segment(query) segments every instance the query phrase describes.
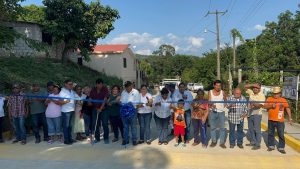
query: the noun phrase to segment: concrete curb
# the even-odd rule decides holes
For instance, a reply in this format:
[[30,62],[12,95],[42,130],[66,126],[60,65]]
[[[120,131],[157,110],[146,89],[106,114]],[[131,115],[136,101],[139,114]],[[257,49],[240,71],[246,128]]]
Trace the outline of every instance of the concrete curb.
[[[295,150],[300,153],[300,141],[297,140],[290,136],[286,134],[284,134],[286,144],[288,145]],[[262,122],[261,123],[261,128],[266,131],[268,130],[268,127],[266,123]],[[277,138],[277,131],[275,131],[275,134]]]
[[[10,134],[10,132],[4,132],[6,133],[2,133],[2,135],[3,139],[8,138]],[[13,131],[13,135],[14,137],[14,133]]]

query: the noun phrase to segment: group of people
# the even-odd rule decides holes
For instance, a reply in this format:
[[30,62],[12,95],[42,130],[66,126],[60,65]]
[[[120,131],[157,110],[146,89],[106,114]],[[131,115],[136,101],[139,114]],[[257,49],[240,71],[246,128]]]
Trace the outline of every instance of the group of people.
[[[265,101],[265,97],[260,91],[261,86],[260,83],[249,84],[244,86],[250,97],[250,101],[258,101],[258,103],[246,103],[246,99],[242,94],[241,89],[236,88],[233,95],[228,97],[229,104],[223,102],[228,100],[226,94],[221,88],[221,80],[216,80],[213,84],[213,89],[209,91],[208,98],[205,98],[205,92],[201,89],[197,91],[197,95],[195,99],[187,89],[185,83],[180,83],[177,90],[174,83],[167,85],[161,90],[159,95],[153,100],[152,95],[148,93],[146,85],[142,85],[140,92],[133,88],[133,84],[129,81],[125,82],[125,90],[120,91],[120,87],[116,85],[111,88],[109,86],[105,87],[102,79],[96,79],[96,87],[76,85],[74,89],[72,80],[66,80],[63,88],[50,82],[47,83],[48,91],[41,89],[39,83],[35,82],[32,85],[32,90],[26,95],[20,91],[20,86],[16,84],[12,87],[13,95],[8,97],[4,96],[0,96],[0,132],[4,113],[3,106],[4,100],[8,100],[8,114],[14,128],[16,138],[12,143],[17,143],[26,144],[26,130],[24,125],[26,119],[31,118],[33,123],[33,128],[36,140],[35,143],[41,143],[41,138],[38,132],[41,124],[44,132],[43,140],[50,144],[54,144],[54,135],[57,134],[59,144],[63,143],[69,145],[79,141],[85,140],[89,142],[96,143],[100,141],[100,125],[102,123],[104,143],[109,145],[109,122],[111,125],[111,129],[114,133],[113,143],[119,140],[119,132],[122,138],[122,145],[129,144],[129,140],[123,139],[129,134],[124,125],[130,126],[132,135],[131,139],[133,146],[144,143],[151,144],[151,131],[150,124],[153,116],[155,121],[158,134],[158,145],[168,145],[168,126],[172,127],[170,135],[176,135],[176,148],[181,143],[184,148],[190,141],[190,127],[192,124],[194,131],[193,135],[194,141],[193,146],[200,144],[206,148],[206,137],[205,135],[206,127],[210,127],[211,142],[210,147],[214,148],[217,144],[217,137],[216,130],[218,124],[220,129],[220,147],[225,149],[226,130],[225,127],[225,108],[228,108],[229,136],[230,148],[234,148],[236,144],[239,148],[243,148],[244,126],[244,118],[248,116],[248,127],[251,139],[250,143],[245,146],[252,146],[253,150],[260,149],[261,141],[261,122],[263,109],[268,109],[269,113],[268,132],[268,151],[274,150],[274,136],[276,127],[279,138],[279,143],[278,150],[285,155],[284,124],[284,108],[287,112],[289,117],[289,123],[292,124],[291,113],[287,101],[281,97],[281,91],[280,87],[275,87],[273,91],[274,96],[267,99],[270,103]],[[125,119],[120,116],[120,107],[126,103],[138,103],[133,105],[137,111],[130,119]],[[140,138],[137,142],[137,118],[140,126]],[[76,133],[76,140],[72,139],[72,133]],[[237,125],[237,138],[236,140],[234,134]],[[5,142],[0,134],[0,143]],[[81,133],[85,133],[86,137],[82,137]],[[211,101],[209,104],[202,101]],[[61,139],[63,134],[64,140]]]

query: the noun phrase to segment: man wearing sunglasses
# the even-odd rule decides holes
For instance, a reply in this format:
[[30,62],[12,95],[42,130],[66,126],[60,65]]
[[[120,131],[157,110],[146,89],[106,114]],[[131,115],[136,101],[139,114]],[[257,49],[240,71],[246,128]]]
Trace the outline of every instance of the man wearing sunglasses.
[[[255,82],[254,84],[248,84],[243,87],[247,90],[246,93],[248,93],[250,97],[250,100],[248,101],[256,101],[261,103],[250,103],[248,107],[249,108],[248,115],[248,127],[250,134],[250,144],[246,144],[246,146],[252,146],[252,150],[256,150],[260,149],[261,145],[261,128],[262,112],[265,100],[265,96],[261,91],[260,93],[261,85],[259,82]],[[252,87],[252,90],[249,88]]]
[[279,87],[274,87],[273,92],[273,97],[269,97],[267,100],[267,104],[266,102],[263,108],[268,109],[269,114],[268,121],[268,151],[273,151],[275,148],[275,142],[274,144],[275,136],[275,127],[276,127],[279,139],[278,150],[281,154],[286,154],[285,149],[284,151],[285,145],[284,130],[285,126],[284,121],[284,111],[285,109],[288,114],[289,118],[289,124],[293,124],[291,116],[291,111],[289,107],[288,103],[286,99],[281,97],[281,88]]

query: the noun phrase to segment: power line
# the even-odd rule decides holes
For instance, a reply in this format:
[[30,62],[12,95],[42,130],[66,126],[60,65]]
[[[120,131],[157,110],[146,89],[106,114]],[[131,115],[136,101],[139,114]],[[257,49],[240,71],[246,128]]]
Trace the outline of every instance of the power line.
[[242,22],[252,8],[256,3],[258,0],[256,0],[252,5],[245,15],[244,16],[237,25],[236,27]]
[[263,0],[260,0],[251,11],[247,16],[240,24],[241,25],[237,25],[236,28],[239,29],[248,19],[253,13],[255,10],[256,12],[256,10]]
[[[228,15],[224,25],[223,26],[221,30],[221,35],[222,33],[222,32],[227,22],[229,17],[230,17],[230,15],[236,2],[236,0],[235,0],[233,5],[229,13],[229,15]],[[228,10],[230,6],[230,5],[232,2],[232,0],[231,1],[227,9]]]

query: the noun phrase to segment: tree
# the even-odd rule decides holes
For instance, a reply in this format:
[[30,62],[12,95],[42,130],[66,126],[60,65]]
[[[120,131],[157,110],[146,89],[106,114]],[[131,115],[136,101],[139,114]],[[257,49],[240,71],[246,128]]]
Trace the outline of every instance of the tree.
[[161,45],[159,48],[159,50],[155,51],[153,51],[154,56],[155,55],[162,56],[166,56],[168,58],[175,55],[175,48],[173,46],[164,44],[165,45]]
[[[236,66],[236,60],[235,45],[235,41],[236,37],[239,37],[240,41],[244,42],[244,40],[242,36],[239,31],[235,28],[233,29],[232,29],[230,33],[233,38],[233,67],[235,70]],[[236,72],[234,69],[234,74],[235,76]]]
[[45,31],[51,36],[52,36],[55,43],[64,42],[65,46],[63,51],[62,60],[66,58],[67,53],[71,50],[75,50],[79,49],[81,54],[86,61],[91,61],[87,53],[93,52],[95,46],[99,38],[104,39],[114,28],[113,24],[116,20],[120,18],[118,10],[109,8],[111,6],[105,6],[101,5],[100,1],[94,2],[87,4],[82,0],[43,0],[43,4],[46,6],[45,10]]
[[18,18],[19,16],[18,20],[21,20],[29,22],[34,22],[39,23],[43,25],[44,25],[45,19],[45,11],[44,13],[45,7],[43,6],[37,6],[34,4],[32,4],[28,6],[23,6],[23,10],[22,11],[19,15]]
[[16,21],[20,13],[22,13],[24,9],[23,10],[22,6],[19,4],[25,0],[0,0],[0,14],[1,12],[0,19],[0,38],[1,36],[0,44],[0,48],[7,50],[10,50],[14,45],[14,40],[16,39],[20,39],[24,40],[27,45],[31,48],[36,50],[39,52],[43,51],[47,52],[47,44],[32,39],[20,33],[13,29],[11,29],[3,24],[3,22],[8,21]]

